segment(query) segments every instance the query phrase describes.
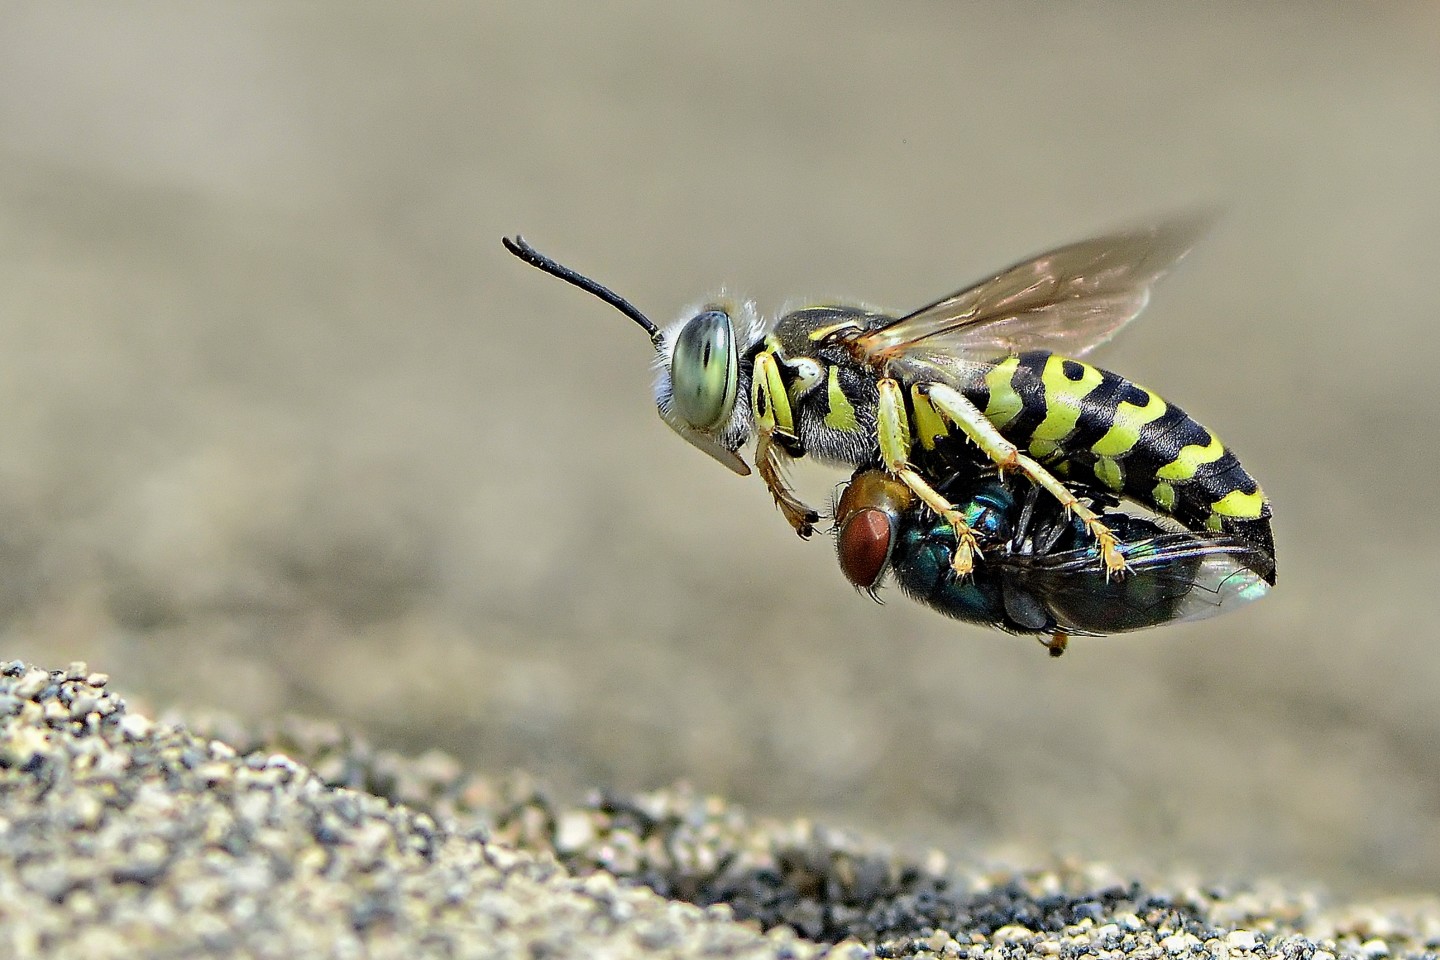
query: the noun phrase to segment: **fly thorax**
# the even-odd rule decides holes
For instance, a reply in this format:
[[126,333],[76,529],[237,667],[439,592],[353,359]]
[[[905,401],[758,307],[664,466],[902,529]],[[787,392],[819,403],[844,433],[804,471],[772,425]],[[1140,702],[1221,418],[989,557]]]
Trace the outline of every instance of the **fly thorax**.
[[749,440],[752,430],[748,404],[742,401],[748,392],[750,377],[742,362],[752,338],[758,335],[758,317],[753,303],[719,300],[690,311],[662,334],[657,355],[656,402],[662,419],[686,440],[738,472],[745,472],[735,453]]

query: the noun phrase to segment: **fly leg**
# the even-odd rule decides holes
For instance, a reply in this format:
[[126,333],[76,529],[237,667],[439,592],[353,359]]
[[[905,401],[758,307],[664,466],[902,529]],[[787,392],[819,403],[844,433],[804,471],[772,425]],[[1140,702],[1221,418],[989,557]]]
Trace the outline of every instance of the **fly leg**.
[[1050,635],[1044,635],[1037,637],[1041,645],[1046,648],[1050,656],[1054,658],[1062,656],[1067,648],[1069,638],[1067,634],[1058,630]]
[[942,383],[930,382],[917,385],[916,390],[946,417],[952,421],[991,458],[1001,471],[1016,470],[1056,498],[1065,509],[1080,519],[1096,542],[1101,554],[1107,575],[1122,573],[1128,569],[1117,538],[1093,510],[1088,507],[1057,478],[1031,457],[1021,453],[1015,445],[1003,437],[991,421],[959,391]]
[[930,485],[908,462],[911,434],[900,385],[894,379],[884,378],[878,381],[879,399],[877,414],[878,438],[885,469],[900,480],[926,505],[951,526],[956,536],[957,548],[951,565],[957,576],[968,576],[973,570],[975,560],[983,555],[975,534],[956,507]]

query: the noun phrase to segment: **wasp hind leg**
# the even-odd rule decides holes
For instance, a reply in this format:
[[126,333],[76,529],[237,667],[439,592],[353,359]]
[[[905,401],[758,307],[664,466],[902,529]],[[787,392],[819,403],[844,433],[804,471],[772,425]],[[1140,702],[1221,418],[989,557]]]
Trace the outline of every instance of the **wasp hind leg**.
[[953,529],[957,544],[951,565],[957,576],[964,577],[973,572],[975,561],[983,556],[978,540],[959,510],[935,489],[909,465],[910,430],[899,382],[886,378],[878,381],[879,399],[877,411],[877,426],[878,438],[885,469],[899,480]]
[[1015,445],[1003,437],[991,421],[960,392],[944,384],[932,382],[918,385],[915,389],[940,412],[954,423],[991,458],[1001,471],[1016,470],[1056,498],[1065,509],[1081,520],[1097,544],[1108,576],[1125,572],[1128,568],[1117,538],[1093,510],[1088,507],[1057,478],[1031,457],[1021,453]]

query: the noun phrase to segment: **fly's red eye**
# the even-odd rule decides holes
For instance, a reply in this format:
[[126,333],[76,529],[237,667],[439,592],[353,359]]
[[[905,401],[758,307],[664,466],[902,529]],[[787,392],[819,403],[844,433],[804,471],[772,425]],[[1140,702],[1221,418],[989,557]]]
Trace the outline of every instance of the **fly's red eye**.
[[880,509],[864,508],[851,513],[842,523],[837,538],[838,562],[847,579],[858,588],[869,590],[875,587],[885,571],[893,539],[892,518]]

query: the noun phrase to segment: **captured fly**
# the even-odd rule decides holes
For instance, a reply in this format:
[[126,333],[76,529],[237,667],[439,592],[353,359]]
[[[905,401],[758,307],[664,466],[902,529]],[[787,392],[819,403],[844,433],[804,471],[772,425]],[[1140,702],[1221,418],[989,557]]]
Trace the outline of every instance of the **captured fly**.
[[1233,610],[1267,594],[1274,570],[1270,556],[1245,540],[1228,534],[1191,532],[1169,519],[1120,511],[1115,497],[1098,493],[1085,499],[1116,534],[1130,573],[1122,577],[1110,577],[1083,523],[1033,486],[1017,478],[956,476],[938,485],[985,546],[985,561],[968,576],[958,576],[953,567],[956,538],[947,521],[917,499],[909,488],[880,469],[858,471],[837,499],[835,536],[840,567],[851,583],[878,599],[876,591],[889,579],[911,598],[947,616],[1017,634],[1036,635],[1054,656],[1064,651],[1069,636],[1122,633],[1173,622],[1203,619]]

